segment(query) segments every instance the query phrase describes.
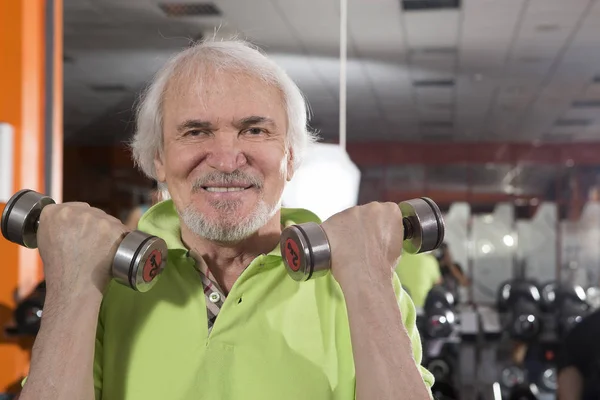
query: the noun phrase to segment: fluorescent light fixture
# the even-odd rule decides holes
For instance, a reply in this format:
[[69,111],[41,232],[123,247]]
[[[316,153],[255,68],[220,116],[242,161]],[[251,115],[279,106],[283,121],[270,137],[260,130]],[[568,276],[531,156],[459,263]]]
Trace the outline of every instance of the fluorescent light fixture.
[[310,146],[302,163],[290,182],[285,187],[282,200],[282,206],[292,208],[304,208],[316,213],[322,221],[339,212],[356,205],[358,201],[360,178],[360,171],[342,147],[336,144],[317,143]]

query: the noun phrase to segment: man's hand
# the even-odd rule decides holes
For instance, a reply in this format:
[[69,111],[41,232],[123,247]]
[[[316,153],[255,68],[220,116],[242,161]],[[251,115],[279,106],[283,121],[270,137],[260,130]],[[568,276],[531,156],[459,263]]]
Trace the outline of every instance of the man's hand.
[[394,203],[378,203],[374,202],[361,206],[353,207],[335,215],[323,222],[322,226],[328,238],[331,249],[332,274],[342,287],[353,282],[370,282],[376,284],[391,285],[394,270],[402,251],[403,235],[402,214],[398,205]]
[[84,296],[92,294],[102,294],[111,278],[111,271],[112,261],[120,242],[127,232],[126,227],[117,219],[96,208],[91,207],[85,203],[65,203],[63,204],[46,206],[41,213],[39,229],[37,233],[39,252],[44,264],[44,270],[47,288],[47,296],[52,298],[68,296],[68,300],[74,297]]
[[[393,203],[371,203],[367,205],[351,208],[333,216],[322,224],[329,241],[331,250],[332,274],[341,286],[347,306],[356,375],[356,400],[386,399],[423,400],[431,398],[413,355],[413,344],[405,326],[393,285],[393,271],[401,254],[403,239],[402,215],[398,205]],[[414,318],[411,324],[414,328]]]
[[126,231],[120,221],[99,210],[82,203],[65,203],[58,205],[48,205],[43,209],[37,234],[39,252],[43,261],[47,289],[41,326],[33,348],[30,373],[21,395],[21,400],[68,399],[94,400],[93,367],[98,316],[103,294],[111,278],[111,265],[118,246]]

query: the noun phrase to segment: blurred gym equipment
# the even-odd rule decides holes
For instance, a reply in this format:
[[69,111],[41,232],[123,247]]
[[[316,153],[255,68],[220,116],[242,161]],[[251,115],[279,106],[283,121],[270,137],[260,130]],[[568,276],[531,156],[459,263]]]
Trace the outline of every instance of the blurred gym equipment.
[[590,307],[587,302],[586,293],[582,287],[577,285],[561,285],[557,287],[555,305],[556,303],[557,322],[558,334],[559,338],[564,339],[570,330],[584,318],[590,311]]
[[45,280],[35,287],[31,294],[18,303],[16,308],[13,314],[15,323],[15,327],[7,327],[5,332],[9,335],[37,335],[39,330],[44,306],[46,291],[46,287]]
[[540,307],[541,301],[540,293],[537,287],[534,283],[523,280],[511,280],[501,284],[498,290],[497,306],[500,313],[506,314],[505,323],[504,325],[512,338],[518,340],[526,342],[534,340],[540,335],[543,326]]
[[425,317],[424,318],[424,335],[428,338],[441,338],[450,336],[455,328],[456,319],[454,310],[455,302],[454,296],[447,290],[443,287],[438,285],[433,287],[429,292],[426,298],[424,308]]

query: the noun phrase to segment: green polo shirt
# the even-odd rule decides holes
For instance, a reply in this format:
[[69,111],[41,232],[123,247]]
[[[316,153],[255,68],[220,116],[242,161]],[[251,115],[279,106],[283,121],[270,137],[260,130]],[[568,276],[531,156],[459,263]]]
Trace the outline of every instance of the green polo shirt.
[[396,268],[396,272],[402,284],[406,287],[415,306],[421,308],[424,306],[427,295],[433,286],[440,282],[441,278],[438,261],[433,255],[425,253],[415,254],[404,253],[401,258]]
[[[296,282],[288,276],[278,248],[253,260],[235,283],[222,307],[212,331],[209,336],[205,298],[199,273],[180,238],[180,222],[172,202],[165,201],[151,208],[140,220],[138,229],[163,238],[169,247],[168,264],[153,289],[145,293],[139,293],[112,282],[105,296],[99,317],[94,371],[96,398],[110,400],[183,400],[192,399],[305,400],[316,399],[349,400],[355,398],[355,373],[347,314],[341,289],[331,275],[306,282]],[[422,355],[421,343],[415,325],[415,311],[412,301],[400,288],[399,279],[394,281],[404,323],[412,340],[414,361],[420,364]],[[281,214],[283,225],[319,220],[314,214],[302,209],[283,209]],[[434,377],[421,367],[422,377],[430,389]]]

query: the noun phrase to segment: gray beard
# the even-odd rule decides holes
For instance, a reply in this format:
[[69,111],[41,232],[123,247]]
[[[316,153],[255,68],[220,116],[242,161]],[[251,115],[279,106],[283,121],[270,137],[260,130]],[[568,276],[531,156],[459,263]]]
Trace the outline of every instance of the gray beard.
[[281,200],[270,208],[264,200],[260,200],[254,211],[248,216],[240,220],[232,216],[238,208],[242,206],[242,201],[227,201],[215,202],[211,205],[221,213],[217,220],[210,220],[196,210],[191,204],[184,209],[180,214],[185,225],[195,234],[209,240],[224,243],[232,243],[241,241],[251,236],[267,223],[275,214],[279,208]]

